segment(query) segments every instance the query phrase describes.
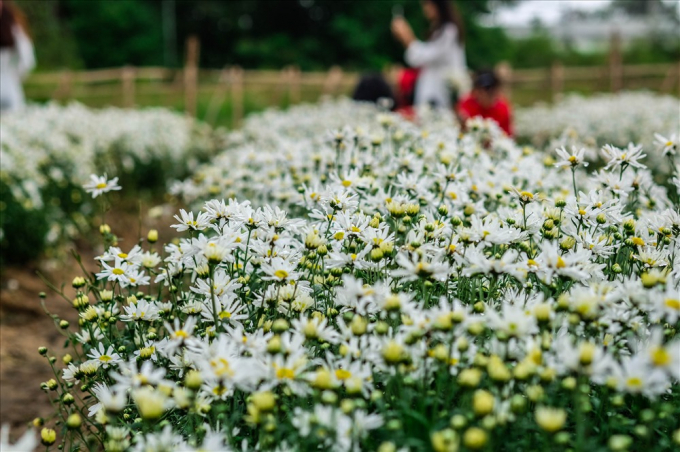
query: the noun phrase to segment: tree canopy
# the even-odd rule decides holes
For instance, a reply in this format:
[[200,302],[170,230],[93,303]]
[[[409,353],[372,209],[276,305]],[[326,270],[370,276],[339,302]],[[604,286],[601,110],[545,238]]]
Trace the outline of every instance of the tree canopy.
[[[402,61],[403,49],[393,38],[389,29],[393,5],[400,5],[419,36],[424,37],[427,26],[419,1],[389,0],[308,0],[286,1],[257,0],[237,1],[197,0],[120,0],[114,1],[92,0],[57,0],[52,2],[20,0],[19,5],[27,10],[30,20],[42,22],[35,27],[42,27],[47,18],[55,22],[51,27],[62,31],[54,33],[60,42],[71,41],[73,59],[81,61],[88,68],[134,65],[162,65],[168,52],[179,56],[173,60],[181,62],[185,37],[194,33],[201,39],[201,65],[212,68],[237,63],[245,68],[275,68],[295,64],[306,70],[327,68],[335,64],[352,69],[380,69],[384,64]],[[457,1],[467,28],[467,51],[469,63],[472,68],[490,65],[506,56],[507,39],[501,29],[483,27],[478,24],[478,17],[487,11],[492,0]],[[168,19],[176,24],[167,49]],[[56,63],[69,64],[57,58]],[[499,0],[508,3],[516,0]]]

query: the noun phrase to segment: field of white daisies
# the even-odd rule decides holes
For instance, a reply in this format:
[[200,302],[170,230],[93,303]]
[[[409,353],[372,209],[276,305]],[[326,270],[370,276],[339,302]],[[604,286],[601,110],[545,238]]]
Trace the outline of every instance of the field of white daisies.
[[[157,230],[147,230],[135,245],[118,243],[117,232],[94,213],[103,244],[96,272],[75,274],[70,287],[52,286],[79,314],[77,325],[53,316],[69,350],[39,349],[55,376],[41,385],[54,407],[53,418],[35,420],[37,435],[23,437],[21,448],[43,443],[48,450],[171,451],[473,451],[589,451],[678,450],[680,446],[680,167],[678,117],[649,122],[666,128],[639,131],[642,143],[575,143],[573,131],[539,147],[520,146],[489,121],[473,120],[463,133],[448,113],[423,111],[416,124],[374,107],[341,100],[258,114],[228,136],[224,152],[170,185],[170,193],[183,204],[166,228],[177,232],[169,243],[160,243]],[[129,189],[112,174],[94,176],[82,189],[98,201]]]

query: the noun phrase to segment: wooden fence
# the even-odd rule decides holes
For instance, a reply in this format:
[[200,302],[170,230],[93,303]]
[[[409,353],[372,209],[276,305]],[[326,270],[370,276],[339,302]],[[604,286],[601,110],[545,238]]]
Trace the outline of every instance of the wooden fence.
[[[214,124],[221,109],[227,102],[231,108],[230,126],[238,126],[244,115],[246,93],[264,92],[267,105],[279,105],[284,95],[290,105],[303,100],[303,91],[307,94],[304,100],[315,100],[320,95],[349,94],[358,81],[359,74],[345,71],[336,66],[325,72],[301,72],[298,67],[290,66],[277,71],[245,70],[235,65],[221,69],[199,69],[198,65],[200,46],[198,40],[191,37],[188,41],[184,68],[172,69],[160,67],[129,67],[74,72],[40,73],[30,76],[26,83],[28,90],[42,91],[42,98],[52,98],[60,101],[75,99],[88,103],[88,93],[75,95],[76,87],[98,87],[97,95],[116,100],[112,103],[127,107],[135,106],[142,90],[146,96],[153,95],[160,99],[167,98],[180,99],[186,113],[196,117],[199,94],[204,101],[202,119]],[[500,64],[496,69],[504,81],[508,97],[513,97],[516,93],[530,91],[540,92],[542,100],[558,100],[568,86],[573,90],[578,90],[579,85],[588,84],[590,91],[618,91],[624,88],[643,87],[666,93],[680,94],[680,63],[670,64],[624,65],[613,51],[608,65],[599,67],[565,67],[558,62],[548,68],[514,70],[507,64]],[[399,67],[395,66],[384,71],[387,81],[395,82]]]

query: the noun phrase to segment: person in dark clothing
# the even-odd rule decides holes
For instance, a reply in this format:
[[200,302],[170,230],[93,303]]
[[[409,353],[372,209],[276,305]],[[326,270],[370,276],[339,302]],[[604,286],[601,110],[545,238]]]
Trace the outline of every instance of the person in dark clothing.
[[353,93],[352,99],[356,101],[370,102],[378,104],[379,103],[385,107],[388,103],[391,110],[394,106],[394,95],[391,88],[382,75],[378,73],[370,73],[362,76]]

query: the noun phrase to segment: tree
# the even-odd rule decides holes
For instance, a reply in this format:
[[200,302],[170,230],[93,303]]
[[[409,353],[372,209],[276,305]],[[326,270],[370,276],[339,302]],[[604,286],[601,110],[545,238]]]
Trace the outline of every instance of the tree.
[[[419,36],[425,37],[427,26],[418,0],[246,0],[176,0],[170,3],[153,0],[62,0],[25,3],[47,4],[58,13],[53,16],[64,35],[72,34],[76,54],[88,68],[134,65],[158,65],[164,63],[164,54],[171,54],[164,43],[163,17],[167,20],[169,9],[176,24],[174,50],[177,55],[183,55],[183,44],[187,36],[196,34],[201,40],[201,66],[218,67],[235,64],[248,68],[275,68],[295,64],[305,70],[324,69],[336,64],[355,70],[379,70],[387,64],[402,61],[403,50],[389,32],[393,5],[400,5]],[[509,42],[502,29],[479,26],[478,19],[494,3],[511,3],[517,0],[458,0],[458,4],[466,24],[468,37],[466,44],[469,65],[473,68],[491,65],[510,56]],[[44,42],[36,42],[36,47],[47,49],[51,47],[46,37]],[[52,44],[61,40],[50,37]],[[51,49],[55,55],[60,49]]]
[[631,15],[671,14],[673,17],[677,17],[677,12],[675,2],[672,4],[667,4],[660,0],[613,0],[612,7],[616,9],[622,10]]
[[163,58],[163,51],[160,12],[148,0],[91,1],[73,0],[61,0],[60,2],[68,28],[74,35],[79,52],[86,66],[90,68],[123,66],[127,64],[138,65],[161,65]]

